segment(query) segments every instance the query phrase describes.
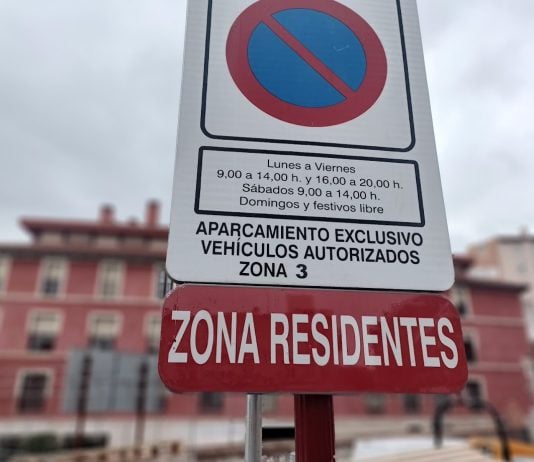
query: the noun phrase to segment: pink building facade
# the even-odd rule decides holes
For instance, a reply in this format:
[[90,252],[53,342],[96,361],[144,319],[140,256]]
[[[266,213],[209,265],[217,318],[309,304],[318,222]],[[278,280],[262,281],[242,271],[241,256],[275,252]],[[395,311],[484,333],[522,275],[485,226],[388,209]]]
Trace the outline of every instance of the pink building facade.
[[[147,206],[144,221],[120,223],[115,220],[112,206],[103,207],[96,221],[70,221],[43,219],[23,219],[22,225],[32,238],[28,244],[0,244],[0,424],[0,428],[9,428],[9,422],[71,421],[75,418],[81,385],[79,368],[74,367],[72,351],[101,358],[128,356],[154,365],[159,342],[160,314],[163,293],[166,286],[164,267],[168,229],[158,222],[159,205],[151,201]],[[528,346],[520,298],[524,286],[492,280],[476,279],[468,276],[469,258],[455,258],[456,284],[448,294],[461,312],[469,361],[469,382],[464,393],[486,399],[495,405],[507,419],[517,426],[525,425],[532,401],[528,379]],[[241,395],[202,393],[191,395],[171,395],[158,384],[154,367],[149,373],[151,404],[145,409],[151,419],[200,418],[241,419],[245,412],[245,398]],[[444,397],[425,395],[361,394],[335,397],[336,415],[351,417],[406,417],[431,415],[437,402]],[[105,393],[120,395],[108,409],[97,395],[88,398],[88,414],[97,419],[133,419],[138,408],[140,386],[136,370],[126,379],[107,383]],[[265,415],[271,418],[290,419],[293,412],[292,396],[281,395],[265,397]]]

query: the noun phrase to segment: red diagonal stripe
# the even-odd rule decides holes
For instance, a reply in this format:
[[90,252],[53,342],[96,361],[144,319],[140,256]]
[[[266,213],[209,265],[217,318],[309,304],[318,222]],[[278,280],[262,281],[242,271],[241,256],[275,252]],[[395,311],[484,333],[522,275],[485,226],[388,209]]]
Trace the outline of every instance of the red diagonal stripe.
[[354,94],[354,90],[351,88],[329,68],[278,22],[272,16],[267,16],[263,21],[270,29],[294,51],[309,65],[335,88],[339,92],[346,98],[350,98]]

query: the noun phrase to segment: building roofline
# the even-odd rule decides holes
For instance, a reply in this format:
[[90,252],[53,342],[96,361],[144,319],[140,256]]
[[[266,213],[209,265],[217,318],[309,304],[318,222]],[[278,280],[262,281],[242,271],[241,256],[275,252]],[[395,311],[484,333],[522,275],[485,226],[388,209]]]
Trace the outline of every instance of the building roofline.
[[496,235],[475,243],[469,245],[469,249],[474,249],[482,247],[496,243],[513,243],[534,242],[534,234],[522,233],[523,234],[507,235]]
[[94,221],[72,220],[60,220],[32,218],[22,218],[20,221],[22,227],[34,235],[46,231],[58,232],[81,233],[110,236],[141,237],[167,239],[169,230],[167,226],[149,226],[131,223],[122,224],[116,223],[105,223]]
[[463,254],[459,255],[460,254],[454,254],[453,257],[453,262],[455,267],[460,267],[464,269],[466,269],[473,265],[473,258],[467,255]]
[[513,283],[500,280],[484,279],[467,276],[457,276],[455,283],[464,284],[471,287],[478,287],[508,291],[521,293],[528,289],[528,285],[526,284]]
[[32,244],[28,245],[19,244],[7,245],[0,245],[0,253],[11,255],[34,256],[52,255],[88,258],[86,257],[96,258],[100,257],[109,258],[124,258],[156,260],[165,260],[166,254],[166,250],[160,250],[141,247],[137,246],[117,248],[107,248],[78,245],[61,246],[57,245],[36,245]]
[[530,242],[534,242],[534,235],[525,234],[523,235],[508,235],[496,236],[494,240],[495,240],[502,243],[515,243]]

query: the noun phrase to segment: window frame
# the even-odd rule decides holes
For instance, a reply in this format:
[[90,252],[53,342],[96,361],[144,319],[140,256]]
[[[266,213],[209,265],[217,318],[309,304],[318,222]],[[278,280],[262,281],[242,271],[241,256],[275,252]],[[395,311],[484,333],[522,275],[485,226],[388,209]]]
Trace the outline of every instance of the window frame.
[[277,411],[279,406],[279,395],[274,393],[270,393],[268,394],[264,394],[262,398],[262,412],[267,413],[272,413]]
[[[63,331],[64,325],[64,314],[61,310],[57,309],[43,308],[35,308],[28,311],[26,318],[26,349],[29,351],[37,353],[47,353],[56,350],[57,346],[57,341]],[[48,349],[44,349],[30,348],[30,339],[32,335],[32,331],[33,317],[40,314],[54,314],[58,319],[58,327],[53,339],[53,343],[52,348]]]
[[480,393],[480,401],[486,401],[488,396],[487,391],[487,385],[484,377],[477,375],[470,375],[466,383],[462,392],[463,397],[469,402],[470,401],[470,397],[468,393],[468,384],[472,383],[476,383],[478,385]]
[[[116,349],[116,345],[122,333],[124,316],[121,312],[114,310],[94,310],[87,313],[86,322],[86,336],[87,338],[86,343],[90,349],[95,349],[99,350],[110,351]],[[116,332],[113,336],[108,339],[113,341],[112,342],[111,348],[107,347],[103,348],[93,345],[93,339],[96,338],[93,333],[92,327],[94,322],[91,320],[99,316],[113,316],[116,320]]]
[[[46,298],[62,298],[65,294],[66,282],[68,277],[69,269],[69,262],[67,258],[59,256],[44,256],[40,261],[37,291],[40,296]],[[47,279],[47,265],[53,262],[60,262],[60,267],[57,284],[57,290],[53,293],[49,293],[45,291],[45,283]]]
[[[367,393],[364,395],[364,399],[365,413],[368,415],[381,415],[386,414],[387,410],[387,401],[385,393]],[[372,400],[376,400],[375,404],[371,402]]]
[[[198,395],[198,410],[200,414],[223,414],[225,407],[225,394],[221,392],[200,392]],[[208,402],[205,398],[209,397],[217,398],[218,401],[214,407],[211,403],[208,407]]]
[[[145,340],[146,346],[146,352],[149,354],[157,354],[159,351],[159,345],[161,333],[161,324],[162,320],[161,317],[162,315],[160,311],[151,311],[146,313],[144,317],[143,328],[143,332]],[[155,349],[151,343],[153,339],[151,337],[151,319],[159,319],[159,330],[158,335],[156,341]]]
[[[48,405],[53,393],[55,377],[55,371],[51,368],[20,368],[17,372],[14,388],[13,403],[15,410],[15,414],[19,415],[38,414],[46,413]],[[46,377],[46,381],[43,390],[43,403],[41,409],[30,410],[24,411],[20,409],[20,402],[22,398],[24,382],[28,375],[42,375]]]
[[[161,262],[154,265],[153,281],[152,290],[152,298],[159,300],[163,300],[170,291],[172,290],[174,282],[168,274],[166,270],[165,263]],[[163,293],[165,288],[167,289],[165,293]]]
[[[405,414],[410,415],[418,415],[422,413],[423,406],[422,397],[420,394],[414,393],[406,393],[402,395],[402,400],[403,410]],[[415,403],[415,407],[408,406],[408,399],[414,399],[413,403]]]
[[[471,291],[468,285],[462,284],[454,284],[450,291],[449,298],[450,300],[456,308],[461,318],[468,317],[473,314],[472,305]],[[460,309],[460,306],[463,306],[463,310]]]
[[[98,272],[96,280],[96,293],[98,297],[103,299],[110,300],[117,299],[123,297],[124,293],[124,285],[126,269],[126,265],[125,262],[119,259],[104,259],[99,262],[98,267]],[[116,293],[110,295],[104,293],[105,281],[105,272],[106,266],[111,264],[116,264],[118,269],[117,286]]]
[[11,271],[12,261],[11,255],[4,254],[0,254],[0,294],[4,294],[7,293],[7,288]]
[[[479,355],[480,348],[479,347],[479,340],[477,335],[473,332],[469,330],[465,330],[463,334],[463,343],[465,351],[466,360],[469,365],[477,364],[480,360]],[[471,360],[468,358],[468,354],[466,346],[467,344],[471,344],[471,351],[473,355]]]

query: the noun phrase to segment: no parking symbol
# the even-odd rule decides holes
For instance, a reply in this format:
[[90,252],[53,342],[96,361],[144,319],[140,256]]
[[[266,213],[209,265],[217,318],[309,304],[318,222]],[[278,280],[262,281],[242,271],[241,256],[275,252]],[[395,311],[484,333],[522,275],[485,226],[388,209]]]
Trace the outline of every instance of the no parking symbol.
[[377,34],[365,20],[350,8],[332,0],[292,0],[281,2],[270,0],[260,0],[243,11],[232,26],[226,44],[226,55],[229,69],[235,83],[246,98],[262,111],[278,119],[301,126],[322,127],[337,125],[357,118],[373,106],[383,91],[387,75],[387,63],[385,51]]

